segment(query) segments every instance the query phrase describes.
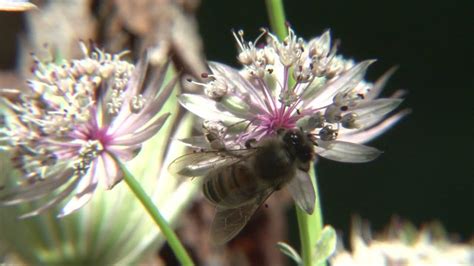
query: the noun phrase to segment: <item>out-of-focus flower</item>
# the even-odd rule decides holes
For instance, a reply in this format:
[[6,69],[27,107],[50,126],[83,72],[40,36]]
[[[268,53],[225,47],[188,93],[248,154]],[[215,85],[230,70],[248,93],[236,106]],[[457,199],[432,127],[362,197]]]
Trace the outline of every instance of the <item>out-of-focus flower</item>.
[[[112,265],[126,265],[149,262],[156,257],[156,251],[164,242],[163,236],[128,186],[122,183],[115,186],[112,192],[97,188],[90,202],[70,215],[61,219],[56,219],[55,214],[62,209],[60,205],[52,206],[51,210],[35,217],[18,220],[17,217],[43,204],[47,199],[4,207],[0,208],[0,259],[2,255],[6,255],[3,262],[9,265],[71,265],[83,264]],[[124,163],[137,179],[171,225],[178,226],[180,215],[198,191],[199,185],[195,182],[183,182],[168,174],[165,166],[173,159],[184,152],[185,148],[169,139],[186,137],[189,133],[192,120],[188,115],[183,119],[178,115],[172,115],[158,132],[144,143],[137,155],[131,160]],[[7,157],[11,152],[0,152],[0,188],[5,184],[3,178],[8,176],[10,181],[23,180],[18,170],[11,169],[13,164]],[[169,97],[161,108],[161,112],[169,112],[176,114],[180,111],[176,97]],[[165,84],[176,78],[171,66],[166,74]],[[147,74],[150,78],[159,73],[149,70]],[[173,95],[178,93],[178,86],[174,87]],[[9,94],[14,98],[15,94]]]
[[103,9],[107,8],[112,9],[116,16],[105,18],[110,20],[107,24],[105,32],[110,46],[115,46],[121,41],[126,40],[126,36],[130,33],[140,38],[140,45],[147,47],[153,47],[150,60],[158,62],[171,58],[172,62],[181,72],[180,74],[188,74],[198,77],[206,68],[203,52],[202,41],[198,31],[197,23],[195,14],[200,4],[200,0],[137,0],[133,1],[123,0],[114,0],[114,5],[105,3]]
[[351,252],[340,249],[331,259],[331,265],[337,266],[340,265],[354,266],[359,265],[417,265],[474,265],[474,246],[471,244],[456,243],[447,238],[443,228],[440,224],[433,224],[427,225],[418,231],[413,225],[406,222],[402,223],[398,222],[391,226],[386,234],[371,239],[370,233],[370,229],[364,229],[358,218],[354,223],[351,235]]
[[[330,225],[326,225],[321,232],[320,237],[316,243],[315,249],[312,255],[312,259],[315,265],[325,263],[328,259],[334,252],[336,248],[336,242],[337,238],[336,231]],[[283,254],[287,255],[290,258],[298,265],[304,265],[303,261],[300,255],[289,245],[283,242],[278,242],[277,246]]]
[[0,11],[27,11],[36,8],[36,6],[29,1],[23,0],[0,0]]
[[[362,142],[378,134],[398,120],[404,113],[397,113],[384,123],[385,117],[403,101],[399,97],[377,99],[385,83],[393,71],[389,71],[373,84],[363,80],[366,70],[375,60],[369,60],[357,63],[337,55],[335,46],[331,46],[331,40],[329,31],[307,42],[297,37],[290,28],[289,34],[284,41],[279,41],[276,36],[264,31],[254,43],[243,41],[243,31],[234,34],[241,49],[237,59],[245,67],[240,71],[219,63],[209,63],[212,74],[203,74],[209,81],[205,83],[193,82],[203,86],[205,95],[185,94],[180,96],[179,101],[185,108],[205,119],[204,126],[208,140],[212,136],[211,146],[222,148],[231,148],[242,147],[249,141],[275,135],[279,129],[301,128],[304,132],[311,134],[317,154],[328,159],[345,162],[365,162],[373,160],[380,154],[380,150],[357,143]],[[191,145],[199,146],[207,142],[202,139],[195,138],[189,141]],[[266,35],[268,41],[262,46],[256,43]]]
[[59,215],[67,215],[81,207],[90,200],[99,183],[106,189],[110,189],[122,180],[122,174],[115,162],[114,156],[122,161],[128,161],[135,157],[143,142],[155,135],[165,122],[170,113],[157,115],[175,85],[175,80],[163,85],[164,75],[168,66],[164,66],[145,83],[148,64],[147,58],[140,60],[136,66],[121,59],[123,54],[112,55],[97,49],[91,53],[82,43],[85,58],[78,60],[55,62],[42,62],[36,58],[33,71],[34,77],[28,81],[29,92],[21,93],[17,90],[2,89],[3,99],[8,109],[4,116],[5,123],[0,130],[1,148],[11,151],[14,164],[25,176],[22,184],[0,191],[0,204],[8,205],[31,201],[41,198],[50,199],[44,205],[22,216],[24,217],[36,215],[75,194],[64,207]]

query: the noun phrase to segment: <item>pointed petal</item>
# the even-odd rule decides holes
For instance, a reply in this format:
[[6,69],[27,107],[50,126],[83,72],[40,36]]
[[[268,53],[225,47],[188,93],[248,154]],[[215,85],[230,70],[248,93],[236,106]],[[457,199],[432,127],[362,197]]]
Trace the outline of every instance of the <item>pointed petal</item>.
[[[146,87],[143,93],[144,97],[147,98],[153,99],[154,98],[158,95],[158,91],[162,88],[164,80],[165,80],[167,71],[169,70],[170,65],[170,61],[168,61],[157,69],[155,68],[157,67],[153,67],[152,71],[156,69],[156,73],[149,73],[153,76],[151,81]],[[172,81],[168,82],[168,85],[174,83],[171,89],[172,90],[174,86],[174,84],[176,84],[175,80],[178,78],[178,75],[175,75]]]
[[141,57],[136,65],[136,67],[132,73],[132,75],[129,80],[126,89],[126,94],[129,95],[135,95],[139,93],[143,85],[143,84],[148,67],[148,57],[149,57],[147,52],[145,52],[144,56]]
[[96,159],[92,164],[90,169],[86,175],[82,177],[79,183],[76,188],[76,195],[63,207],[61,211],[57,216],[59,218],[66,216],[74,212],[82,207],[90,201],[97,186],[98,182],[98,176],[96,175],[96,171],[98,166],[98,162]]
[[384,99],[378,99],[371,101],[365,101],[360,104],[355,108],[350,111],[356,114],[357,118],[355,122],[359,128],[365,128],[369,127],[382,120],[384,116],[398,107],[402,103],[403,99],[389,98]]
[[206,97],[201,95],[189,94],[181,94],[178,100],[182,106],[201,118],[211,120],[222,121],[225,123],[234,124],[238,122],[244,120],[237,117],[226,111],[218,109],[215,101],[211,100]]
[[322,107],[331,104],[334,97],[337,93],[342,92],[355,87],[363,78],[365,74],[367,69],[376,60],[366,60],[354,66],[346,72],[341,75],[334,80],[326,84],[322,89],[316,90],[314,95],[305,96],[314,100],[308,102],[305,106],[316,107]]
[[[143,57],[139,59],[133,72],[125,88],[124,94],[121,96],[127,101],[132,97],[139,94],[144,82],[148,67],[148,55],[146,52]],[[123,123],[123,120],[127,118],[131,113],[130,107],[126,104],[122,104],[118,113],[113,119],[119,124]],[[104,100],[108,100],[109,96],[105,96],[101,98],[102,102],[101,106],[103,110],[101,110],[100,114],[105,115],[107,114],[106,107],[107,109],[107,104]],[[103,121],[107,123],[110,121]],[[111,93],[111,89],[110,91],[107,93]]]
[[316,153],[321,156],[328,159],[342,162],[355,163],[359,163],[368,162],[373,160],[379,156],[382,152],[375,148],[359,144],[347,142],[339,141],[318,141],[318,146],[315,146]]
[[110,145],[136,145],[141,143],[147,140],[156,134],[162,127],[171,113],[166,113],[161,116],[149,126],[144,129],[140,131],[125,135],[114,138],[110,141]]
[[309,49],[314,49],[318,56],[322,57],[326,57],[329,53],[331,48],[331,40],[330,31],[326,30],[323,34],[309,41],[308,46]]
[[61,218],[70,214],[81,208],[86,204],[89,202],[92,197],[97,186],[97,183],[94,184],[91,184],[83,193],[77,194],[66,204],[58,215],[59,216],[56,217]]
[[47,194],[52,192],[68,182],[72,175],[72,171],[64,171],[61,173],[53,173],[59,175],[54,178],[47,178],[44,180],[31,185],[15,187],[15,188],[5,191],[5,193],[0,193],[0,205],[12,205],[20,203],[34,200],[44,196]]
[[392,67],[379,78],[374,84],[370,90],[365,96],[365,99],[371,100],[374,99],[379,96],[384,87],[386,83],[389,79],[394,73],[398,68],[399,67]]
[[[129,105],[125,104],[124,103],[125,109],[123,108],[115,119],[111,122],[111,126],[109,128],[109,133],[115,135],[122,135],[134,131],[145,124],[155,116],[161,110],[164,105],[165,101],[169,98],[171,93],[176,85],[178,77],[177,75],[170,81],[166,85],[163,89],[161,88],[166,70],[164,66],[159,73],[153,77],[153,81],[146,87],[144,97],[149,101],[145,103],[145,107],[138,113],[131,113]],[[162,89],[159,94],[160,89]]]
[[38,208],[34,210],[24,214],[19,217],[19,219],[23,219],[38,215],[50,208],[55,206],[69,196],[73,192],[77,185],[80,179],[78,178],[77,178],[62,191],[51,200],[45,204]]
[[344,134],[340,134],[338,137],[339,140],[357,143],[365,143],[370,141],[376,138],[388,130],[399,121],[404,117],[410,113],[411,113],[411,110],[405,109],[383,120],[384,121],[375,126],[365,130],[360,130],[350,133]]
[[124,174],[120,170],[114,159],[110,154],[106,153],[102,153],[100,157],[96,159],[98,163],[95,174],[97,175],[97,178],[101,183],[104,188],[108,190],[112,189],[116,184],[122,180]]
[[251,98],[255,101],[261,106],[266,106],[262,99],[262,96],[250,82],[241,75],[239,71],[223,64],[215,62],[209,62],[209,67],[214,75],[220,76],[229,84],[231,88],[236,89],[239,93],[244,94],[250,94]]

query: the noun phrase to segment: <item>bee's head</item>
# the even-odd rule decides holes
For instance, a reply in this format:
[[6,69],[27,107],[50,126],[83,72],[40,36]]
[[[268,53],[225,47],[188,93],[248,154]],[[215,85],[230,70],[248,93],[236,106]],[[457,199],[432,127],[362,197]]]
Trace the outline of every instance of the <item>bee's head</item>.
[[279,131],[280,136],[282,136],[283,141],[286,145],[289,153],[299,160],[303,162],[307,162],[313,159],[314,150],[313,149],[312,143],[303,133],[303,132],[297,129],[291,129]]

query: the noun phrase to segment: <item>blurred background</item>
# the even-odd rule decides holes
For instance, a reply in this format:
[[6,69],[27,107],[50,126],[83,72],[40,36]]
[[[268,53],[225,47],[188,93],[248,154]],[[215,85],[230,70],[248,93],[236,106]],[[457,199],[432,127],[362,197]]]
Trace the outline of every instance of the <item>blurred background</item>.
[[[375,58],[379,60],[370,68],[366,79],[373,81],[392,66],[400,67],[387,84],[384,92],[386,96],[401,88],[408,92],[401,108],[411,108],[413,112],[380,138],[369,144],[384,151],[383,155],[374,162],[366,164],[344,164],[321,160],[317,167],[319,186],[325,222],[348,235],[352,216],[356,214],[368,220],[375,231],[383,229],[395,214],[418,225],[435,220],[441,221],[448,232],[457,233],[461,240],[468,240],[474,233],[474,155],[474,110],[473,106],[474,92],[472,25],[473,1],[401,1],[383,2],[372,0],[359,1],[285,1],[287,19],[297,34],[308,40],[327,29],[331,30],[332,38],[340,40],[339,53],[358,61]],[[203,41],[204,54],[208,60],[217,61],[237,67],[236,45],[230,30],[244,29],[248,41],[258,36],[260,27],[269,27],[264,1],[243,0],[237,1],[210,1],[202,1],[196,13],[199,30]],[[14,69],[19,48],[18,41],[24,37],[25,21],[23,13],[0,13],[0,67],[3,72]],[[288,210],[289,228],[296,228],[294,210]],[[297,248],[297,232],[290,231],[289,237]]]

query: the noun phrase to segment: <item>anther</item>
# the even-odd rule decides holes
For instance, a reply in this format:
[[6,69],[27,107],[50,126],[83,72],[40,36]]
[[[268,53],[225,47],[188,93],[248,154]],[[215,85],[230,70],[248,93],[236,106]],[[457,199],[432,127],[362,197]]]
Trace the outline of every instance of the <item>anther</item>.
[[326,125],[326,126],[322,128],[319,132],[319,136],[321,140],[325,141],[329,141],[337,139],[338,131],[337,129],[333,129],[331,125]]

